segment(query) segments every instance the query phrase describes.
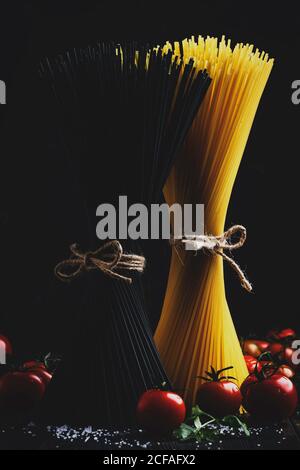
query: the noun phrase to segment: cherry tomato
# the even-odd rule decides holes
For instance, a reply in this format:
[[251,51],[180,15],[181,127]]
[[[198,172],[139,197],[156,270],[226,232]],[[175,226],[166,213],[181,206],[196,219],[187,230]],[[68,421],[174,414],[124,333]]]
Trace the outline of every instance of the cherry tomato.
[[143,393],[139,400],[137,407],[137,419],[140,425],[146,430],[160,434],[170,433],[181,425],[185,419],[186,413],[186,408],[183,399],[177,394],[170,391],[155,389],[152,390],[149,390]]
[[250,355],[254,357],[258,357],[261,353],[261,351],[257,345],[254,340],[245,340],[242,346],[243,352],[246,355]]
[[298,399],[296,388],[290,379],[280,374],[273,374],[275,375],[260,378],[255,375],[250,375],[243,383],[241,389],[243,397],[243,406],[250,414],[253,418],[269,422],[277,422],[289,417],[294,413],[297,405]]
[[255,371],[256,365],[259,372],[265,364],[272,364],[272,362],[268,360],[258,360],[258,359],[251,356],[244,356],[245,360],[248,370],[249,374],[253,373]]
[[218,371],[211,367],[211,372],[206,372],[209,378],[201,377],[203,379],[208,381],[200,385],[197,394],[197,403],[202,410],[214,417],[218,418],[237,413],[241,405],[242,399],[241,393],[237,385],[228,379],[235,379],[232,377],[221,377],[220,374],[225,371],[233,368],[231,367],[225,368]]
[[281,343],[277,342],[275,343],[271,343],[269,349],[270,353],[275,356],[275,355],[279,355],[284,349],[284,347]]
[[52,378],[52,374],[50,373],[46,370],[42,368],[36,368],[31,370],[32,373],[37,376],[44,382],[45,386],[47,386],[50,382]]
[[[290,353],[286,354],[285,358],[284,355],[285,351],[291,348],[285,348],[281,354],[268,358],[267,357],[271,355],[269,351],[260,358],[257,365],[257,368],[253,367],[252,373],[261,372],[263,368],[266,376],[269,376],[276,373],[281,374],[289,378],[294,377],[295,371],[292,366],[286,363],[282,362],[285,359],[290,359]],[[262,360],[264,355],[267,359]]]
[[0,403],[4,410],[8,411],[22,412],[29,411],[39,402],[43,395],[45,390],[45,386],[42,380],[38,376],[31,372],[9,372],[0,379]]
[[282,362],[284,362],[290,366],[296,371],[299,370],[299,365],[293,363],[293,355],[295,351],[295,350],[289,347],[286,348],[284,348],[280,355],[280,358]]
[[294,354],[296,350],[289,347],[288,348],[284,348],[284,349],[280,355],[280,360],[284,363],[285,363],[289,366],[296,372],[300,371],[300,364],[295,364],[293,360],[293,354]]
[[24,369],[32,372],[40,378],[41,378],[45,385],[47,386],[51,380],[52,378],[52,374],[48,372],[44,363],[43,362],[35,361],[28,361],[23,364]]
[[261,352],[264,352],[268,350],[270,345],[270,343],[266,341],[260,340],[253,340],[254,344],[256,344]]
[[46,370],[46,367],[44,363],[39,361],[31,360],[33,361],[27,361],[23,364],[23,368],[32,370],[37,368]]
[[287,328],[280,331],[279,331],[277,335],[280,340],[283,340],[292,339],[296,337],[296,333],[293,329],[289,328]]
[[6,354],[11,355],[12,355],[12,351],[13,352],[11,343],[8,338],[3,335],[0,335],[0,348],[3,348]]
[[257,359],[252,356],[246,355],[244,355],[244,357],[248,370],[249,373],[251,373],[253,372],[258,361],[257,360]]
[[290,379],[294,377],[295,376],[295,372],[291,366],[284,364],[282,366],[281,364],[277,371],[278,374],[281,374]]
[[197,403],[202,410],[211,415],[218,418],[237,413],[241,405],[242,399],[240,391],[237,385],[230,381],[225,380],[221,382],[209,382],[202,384],[199,388],[197,396]]

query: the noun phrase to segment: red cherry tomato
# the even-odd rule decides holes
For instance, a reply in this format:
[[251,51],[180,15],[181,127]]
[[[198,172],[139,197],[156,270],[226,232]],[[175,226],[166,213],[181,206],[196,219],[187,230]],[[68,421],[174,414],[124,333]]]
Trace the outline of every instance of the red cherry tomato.
[[48,385],[52,378],[52,374],[48,372],[44,363],[43,362],[35,361],[28,361],[23,364],[23,368],[33,373],[42,379],[42,380],[46,386]]
[[217,371],[211,366],[211,372],[206,373],[208,378],[204,377],[199,377],[208,381],[200,385],[198,390],[196,399],[197,403],[202,410],[214,417],[218,418],[237,413],[241,405],[242,399],[241,393],[237,385],[229,380],[235,377],[221,377],[220,374],[229,369],[234,367],[228,367]]
[[37,376],[44,382],[45,386],[47,386],[50,382],[52,378],[52,374],[50,373],[46,370],[42,368],[36,368],[31,370],[32,373]]
[[186,408],[183,399],[178,395],[170,391],[156,389],[150,390],[143,393],[138,402],[137,409],[137,419],[140,425],[146,430],[160,434],[164,434],[169,433],[180,426],[185,419],[186,413]]
[[289,347],[285,348],[284,348],[280,355],[280,359],[284,362],[285,362],[296,370],[297,370],[297,365],[293,363],[293,355],[295,351],[295,350]]
[[248,370],[249,374],[253,373],[255,371],[256,365],[258,371],[261,371],[262,367],[267,364],[271,364],[271,362],[267,360],[263,360],[257,361],[259,360],[251,356],[244,356],[245,360]]
[[258,362],[257,359],[252,356],[246,355],[244,355],[244,357],[248,370],[249,373],[251,374],[254,370],[257,363]]
[[46,370],[46,367],[44,363],[39,361],[35,361],[34,360],[30,361],[26,361],[23,365],[23,368],[26,369],[32,370],[37,368]]
[[0,400],[1,406],[6,411],[24,412],[29,411],[39,402],[43,395],[45,390],[45,386],[42,380],[32,372],[9,372],[0,379]]
[[253,340],[254,344],[256,344],[261,352],[264,352],[268,350],[270,345],[270,343],[266,341],[260,340]]
[[[294,363],[293,359],[293,354],[294,354],[296,350],[288,347],[284,349],[280,356],[281,361],[285,363],[289,366],[296,372],[300,371],[300,364],[298,364]],[[300,353],[296,353],[296,358],[294,358],[294,360],[296,359],[296,361],[299,354]]]
[[296,331],[290,328],[286,328],[286,329],[281,330],[277,335],[280,340],[292,339],[296,337]]
[[295,372],[291,366],[284,364],[282,366],[281,364],[277,371],[277,373],[281,374],[285,376],[290,379],[294,377],[295,376]]
[[275,355],[279,355],[284,349],[284,347],[281,343],[277,342],[275,343],[271,343],[269,349],[270,353],[275,356]]
[[243,406],[250,414],[253,418],[269,422],[277,422],[290,416],[294,413],[297,405],[298,399],[296,388],[290,379],[280,374],[274,374],[274,375],[264,378],[259,379],[256,375],[250,375],[243,383],[241,389],[243,397]]
[[241,393],[237,385],[230,381],[225,380],[221,382],[208,382],[200,385],[197,395],[197,403],[202,410],[214,417],[218,418],[237,413],[241,405],[242,399]]
[[259,347],[257,345],[254,340],[245,340],[242,346],[243,353],[246,355],[250,355],[254,357],[259,357],[261,353],[261,351]]
[[9,355],[12,355],[12,351],[13,352],[11,343],[8,338],[3,335],[0,335],[0,348],[4,348],[5,353]]

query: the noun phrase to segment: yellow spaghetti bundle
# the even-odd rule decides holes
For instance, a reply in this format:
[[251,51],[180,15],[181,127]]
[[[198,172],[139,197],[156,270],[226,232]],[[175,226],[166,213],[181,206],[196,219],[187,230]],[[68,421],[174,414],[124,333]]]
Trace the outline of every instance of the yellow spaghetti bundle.
[[[226,214],[233,186],[259,102],[274,62],[263,52],[255,51],[251,45],[238,44],[232,49],[229,41],[198,37],[197,41],[193,38],[182,43],[166,44],[164,50],[172,50],[176,56],[182,56],[188,60],[193,57],[197,64],[198,69],[207,69],[212,82],[189,133],[184,147],[164,188],[167,204],[201,203],[205,205],[205,234],[218,235],[224,233]],[[188,251],[180,250],[180,259],[173,248],[169,279],[161,317],[155,336],[155,340],[168,375],[178,389],[185,389],[185,398],[189,401],[195,402],[197,389],[201,380],[194,380],[196,376],[205,375],[205,371],[211,366],[218,369],[233,365],[232,375],[241,383],[248,374],[226,299],[223,272],[223,261],[221,256],[200,252],[195,257]]]

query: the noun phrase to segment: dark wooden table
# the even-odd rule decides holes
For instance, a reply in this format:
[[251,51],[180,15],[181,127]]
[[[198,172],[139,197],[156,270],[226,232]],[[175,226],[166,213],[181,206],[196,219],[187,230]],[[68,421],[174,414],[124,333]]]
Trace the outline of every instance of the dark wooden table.
[[65,426],[59,427],[39,427],[32,424],[25,426],[8,426],[0,428],[0,450],[15,450],[19,449],[32,450],[76,449],[87,450],[160,450],[164,451],[169,450],[244,450],[300,450],[300,416],[279,425],[259,427],[250,427],[250,437],[242,433],[225,427],[221,436],[212,442],[181,442],[170,439],[154,440],[145,433],[135,428],[119,429],[105,429],[93,427],[77,428]]

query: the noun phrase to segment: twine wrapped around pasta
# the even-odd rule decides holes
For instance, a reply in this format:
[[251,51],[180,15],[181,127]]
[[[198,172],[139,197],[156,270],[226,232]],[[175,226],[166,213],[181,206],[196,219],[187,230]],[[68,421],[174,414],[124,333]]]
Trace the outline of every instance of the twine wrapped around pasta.
[[57,278],[63,281],[70,281],[82,274],[85,270],[87,272],[93,270],[98,269],[108,276],[115,279],[122,280],[130,284],[132,283],[132,278],[120,274],[116,271],[130,271],[143,272],[145,265],[145,257],[133,254],[127,254],[123,253],[123,248],[119,241],[114,240],[106,243],[96,250],[92,252],[81,253],[76,243],[70,246],[70,250],[72,254],[70,258],[62,261],[56,265],[54,272]]
[[[176,239],[175,238],[171,239],[171,244],[175,246],[184,244],[186,250],[193,251],[197,251],[205,249],[214,254],[220,255],[236,272],[240,280],[241,286],[249,292],[252,292],[252,286],[246,277],[239,265],[229,256],[224,253],[224,250],[232,251],[241,248],[245,243],[247,236],[246,228],[241,225],[234,225],[221,235],[217,236],[209,235],[198,235],[190,237],[186,235],[184,238]],[[240,237],[238,241],[234,243],[228,242],[235,233],[240,233]]]

